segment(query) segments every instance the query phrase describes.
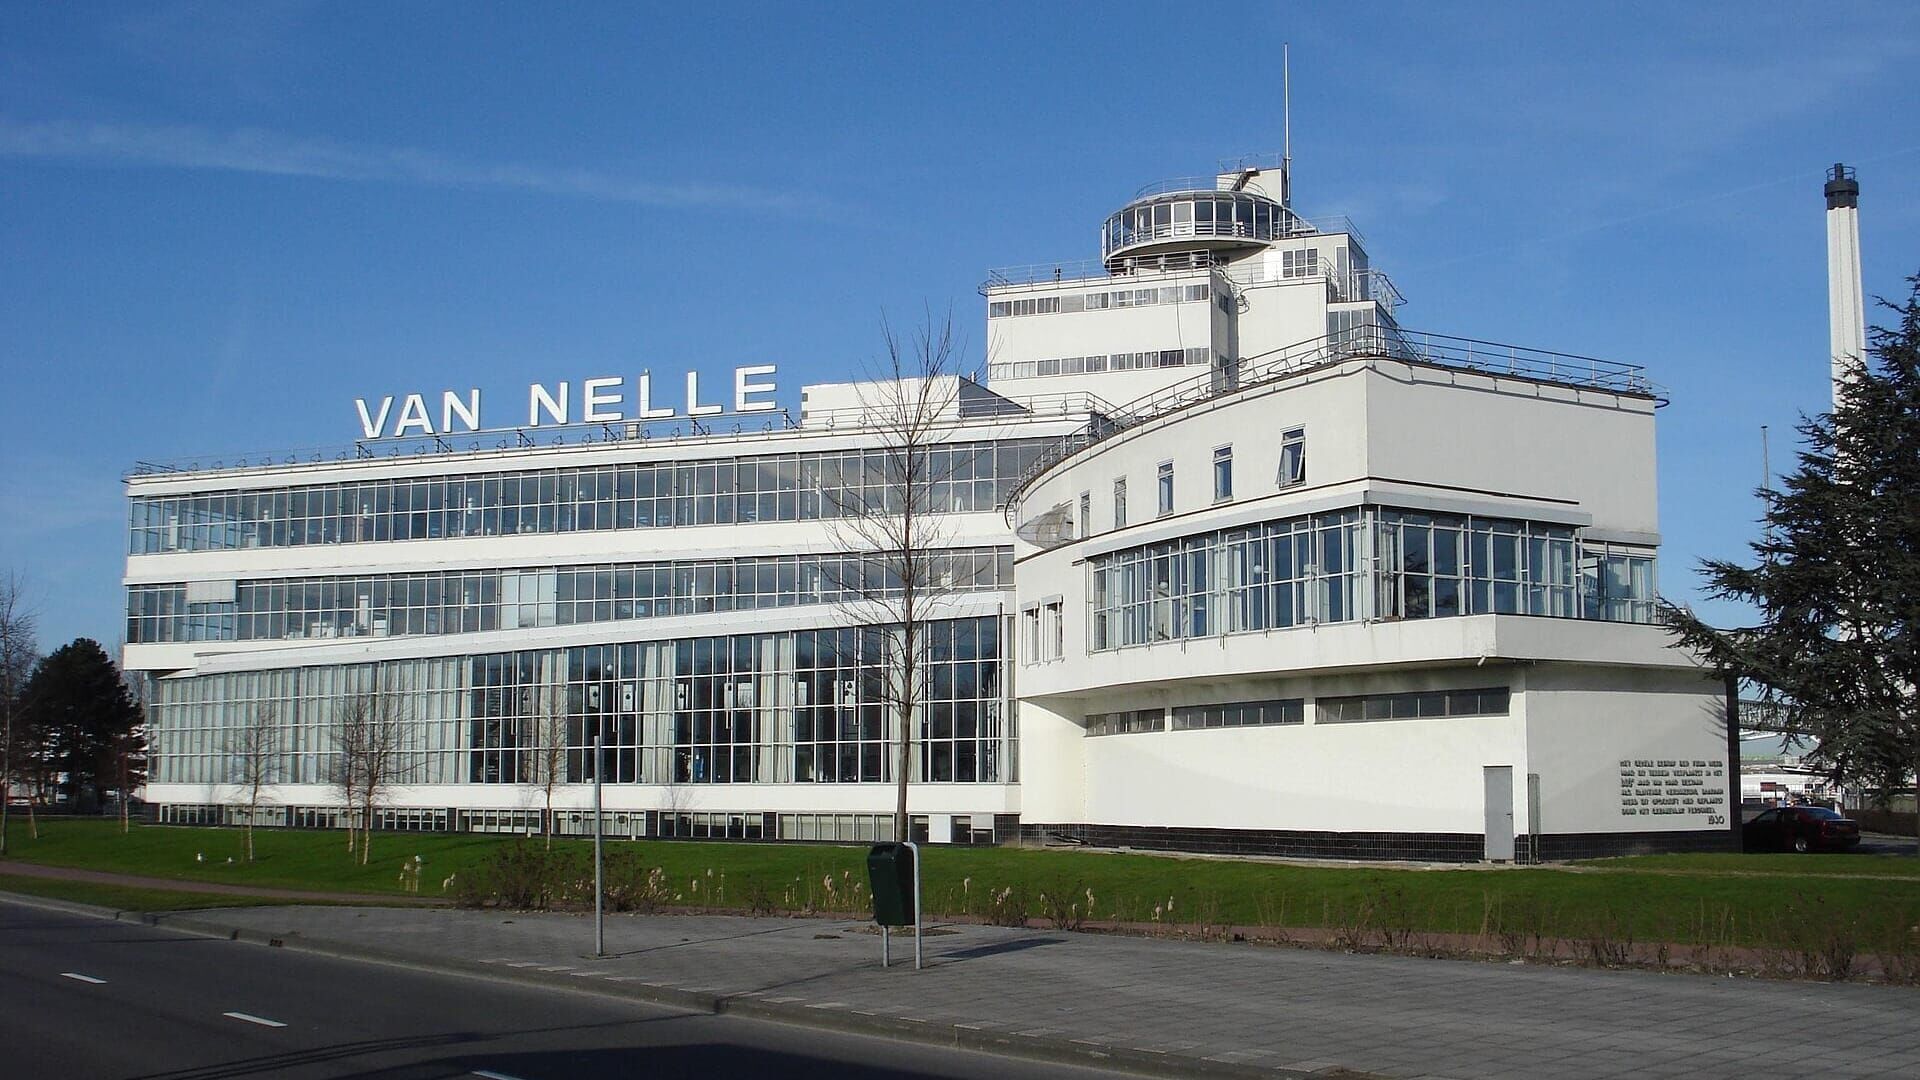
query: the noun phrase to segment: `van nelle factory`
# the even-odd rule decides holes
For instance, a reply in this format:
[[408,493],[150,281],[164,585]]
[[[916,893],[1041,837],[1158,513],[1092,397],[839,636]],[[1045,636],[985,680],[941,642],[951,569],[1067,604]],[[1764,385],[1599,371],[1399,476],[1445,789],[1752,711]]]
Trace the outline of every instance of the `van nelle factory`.
[[[1657,389],[1636,366],[1412,332],[1394,317],[1401,298],[1347,221],[1308,221],[1291,210],[1284,168],[1239,162],[1215,175],[1149,186],[1103,223],[1100,260],[991,272],[985,285],[988,372],[944,386],[931,498],[944,538],[909,773],[915,830],[936,842],[1080,841],[1196,850],[1466,860],[1725,847],[1730,798],[1719,689],[1655,625]],[[237,820],[235,730],[268,715],[279,749],[264,820],[339,825],[336,725],[344,706],[377,690],[405,722],[405,768],[377,811],[377,827],[491,830],[537,828],[546,806],[541,731],[567,731],[555,812],[563,832],[587,829],[595,729],[612,834],[856,841],[888,836],[896,733],[883,697],[901,633],[853,614],[847,566],[859,560],[836,516],[886,472],[871,382],[806,386],[797,424],[757,416],[775,373],[743,367],[730,386],[614,378],[530,387],[527,430],[482,433],[475,391],[362,399],[360,452],[132,474],[126,665],[149,680],[152,757],[148,796],[164,822]]]

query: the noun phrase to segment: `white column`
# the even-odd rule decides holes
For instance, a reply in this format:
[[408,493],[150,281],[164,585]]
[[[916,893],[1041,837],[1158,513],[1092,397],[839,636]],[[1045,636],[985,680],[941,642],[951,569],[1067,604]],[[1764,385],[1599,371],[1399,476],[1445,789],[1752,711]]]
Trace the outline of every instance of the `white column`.
[[1845,361],[1859,361],[1866,356],[1864,311],[1856,206],[1834,206],[1826,211],[1827,250],[1828,254],[1831,375],[1834,402],[1837,406]]

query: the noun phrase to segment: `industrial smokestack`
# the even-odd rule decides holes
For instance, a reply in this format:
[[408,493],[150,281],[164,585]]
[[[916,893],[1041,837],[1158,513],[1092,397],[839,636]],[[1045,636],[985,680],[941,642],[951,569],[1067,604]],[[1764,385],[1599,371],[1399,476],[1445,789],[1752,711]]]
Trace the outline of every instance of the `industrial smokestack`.
[[1857,214],[1859,187],[1854,170],[1836,162],[1830,171],[1825,186],[1829,293],[1831,376],[1834,403],[1837,407],[1847,364],[1860,362],[1866,355],[1864,312]]

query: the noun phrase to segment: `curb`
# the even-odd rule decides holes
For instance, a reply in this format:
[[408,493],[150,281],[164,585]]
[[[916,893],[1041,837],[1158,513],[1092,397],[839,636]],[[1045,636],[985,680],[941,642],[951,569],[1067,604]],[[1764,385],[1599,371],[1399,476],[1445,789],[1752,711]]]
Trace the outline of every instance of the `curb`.
[[1334,1066],[1305,1071],[1103,1045],[1058,1037],[997,1032],[936,1022],[757,1000],[750,994],[721,994],[488,964],[458,958],[436,957],[296,935],[280,936],[195,915],[119,910],[100,906],[0,891],[0,901],[70,914],[173,930],[201,936],[334,958],[626,999],[697,1013],[730,1016],[1042,1062],[1114,1070],[1150,1076],[1176,1075],[1227,1079],[1325,1076],[1336,1073],[1347,1080],[1366,1080],[1373,1075]]

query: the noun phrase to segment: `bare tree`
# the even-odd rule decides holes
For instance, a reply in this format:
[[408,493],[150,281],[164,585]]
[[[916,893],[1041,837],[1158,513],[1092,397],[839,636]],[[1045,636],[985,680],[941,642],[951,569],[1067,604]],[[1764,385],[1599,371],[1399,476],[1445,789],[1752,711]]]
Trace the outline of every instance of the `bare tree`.
[[362,832],[359,859],[364,866],[369,862],[371,834],[376,811],[393,786],[404,781],[411,773],[406,734],[407,720],[402,695],[390,685],[381,685],[372,691],[371,719],[366,728],[362,763],[358,770]]
[[569,728],[564,685],[549,683],[539,689],[534,715],[531,719],[531,734],[533,738],[533,751],[531,755],[529,781],[544,797],[544,811],[542,820],[546,846],[550,851],[554,833],[554,798],[557,790],[566,780],[569,751]]
[[337,703],[331,729],[333,751],[328,764],[328,777],[340,799],[349,855],[357,852],[356,804],[374,707],[370,694],[352,694]]
[[412,771],[412,757],[407,746],[407,714],[404,690],[395,685],[390,671],[375,669],[365,689],[347,695],[337,707],[333,727],[334,753],[330,771],[333,785],[340,793],[346,821],[349,854],[357,852],[362,865],[369,863],[371,834],[376,812],[394,785],[404,782]]
[[[37,652],[35,639],[37,615],[26,603],[24,582],[19,575],[11,572],[0,578],[0,856],[7,854],[6,829],[13,781],[17,767],[15,713],[17,699]],[[32,823],[30,794],[29,816]],[[37,839],[37,822],[33,831]]]
[[254,858],[254,825],[267,788],[280,781],[283,774],[283,729],[279,723],[277,710],[270,704],[260,704],[245,715],[239,725],[228,733],[225,749],[231,773],[231,781],[237,790],[237,800],[246,806],[245,860],[251,862]]
[[126,642],[123,638],[115,651],[121,680],[138,712],[138,720],[133,728],[114,736],[109,747],[113,772],[117,785],[120,822],[124,836],[130,831],[130,803],[133,790],[147,782],[150,758],[146,729],[150,694],[148,677],[131,671],[125,665]]
[[915,729],[924,712],[929,625],[954,591],[948,511],[941,499],[954,470],[943,450],[959,419],[961,383],[954,370],[956,347],[950,313],[936,324],[931,314],[905,339],[883,322],[884,356],[867,368],[859,391],[863,433],[872,436],[860,475],[823,478],[831,531],[840,549],[851,556],[831,578],[845,613],[858,623],[886,628],[887,656],[879,659],[881,694],[894,725],[896,798],[894,829],[896,841],[909,840],[908,787]]

